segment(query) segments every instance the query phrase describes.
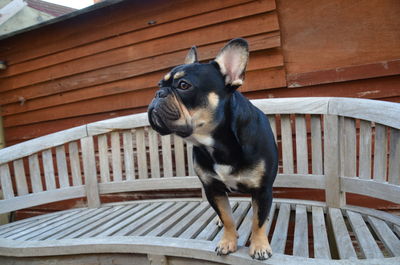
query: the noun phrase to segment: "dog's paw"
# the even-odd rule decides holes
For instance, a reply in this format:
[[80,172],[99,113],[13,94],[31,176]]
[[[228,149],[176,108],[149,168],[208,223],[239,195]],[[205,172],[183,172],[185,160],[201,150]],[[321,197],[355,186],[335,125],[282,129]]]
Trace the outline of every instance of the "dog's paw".
[[217,253],[217,255],[227,255],[227,254],[235,252],[237,249],[237,241],[236,237],[233,239],[229,239],[223,238],[218,244],[215,250]]
[[272,255],[272,250],[268,242],[268,240],[253,240],[251,243],[249,250],[249,255],[254,259],[261,260],[265,260],[271,257]]

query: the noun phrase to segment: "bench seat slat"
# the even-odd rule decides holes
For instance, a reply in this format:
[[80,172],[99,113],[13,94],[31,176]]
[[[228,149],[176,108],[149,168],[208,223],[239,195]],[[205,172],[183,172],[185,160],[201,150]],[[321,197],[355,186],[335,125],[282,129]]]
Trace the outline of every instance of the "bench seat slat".
[[157,203],[153,204],[145,204],[143,208],[140,208],[138,212],[135,212],[131,215],[125,219],[113,226],[108,228],[108,229],[101,232],[93,236],[96,237],[100,237],[111,236],[115,234],[126,227],[130,224],[136,221],[144,216],[148,213],[150,212],[160,205],[160,203]]
[[394,256],[400,256],[400,241],[392,231],[385,221],[379,219],[371,216],[368,216],[367,218],[373,229],[377,235],[378,237],[383,243],[386,249]]
[[160,222],[156,227],[152,228],[149,232],[146,231],[138,234],[142,235],[151,236],[159,236],[163,234],[167,231],[169,232],[171,227],[176,226],[175,223],[180,222],[182,218],[186,216],[189,212],[193,211],[194,208],[199,206],[199,202],[189,202],[191,203],[187,203],[183,208],[181,204],[177,209],[172,211],[171,214],[163,215],[165,216],[161,224]]
[[296,205],[295,220],[294,240],[293,251],[293,255],[297,256],[308,257],[309,257],[308,242],[308,230],[307,211],[306,206],[302,205]]
[[205,230],[203,229],[215,218],[216,214],[214,210],[208,204],[207,210],[196,220],[181,234],[179,236],[180,238],[189,239],[197,237],[199,233],[202,233],[200,232]]
[[85,214],[85,211],[80,211],[76,212],[71,212],[66,214],[62,214],[54,217],[53,218],[45,219],[41,221],[33,223],[28,226],[22,226],[18,228],[17,228],[3,236],[3,237],[11,239],[21,238],[21,237],[25,236],[28,238],[33,236],[31,235],[35,235],[36,231],[46,231],[52,226],[56,227],[59,222],[63,222],[65,219],[72,218],[75,216],[78,216],[82,214]]
[[103,232],[103,233],[109,229],[117,225],[142,209],[147,206],[149,205],[146,204],[138,204],[124,211],[122,214],[118,215],[96,227],[87,232],[83,233],[79,235],[79,238],[86,238],[93,237]]
[[183,232],[187,230],[187,228],[202,216],[209,207],[209,206],[208,202],[201,202],[200,205],[188,213],[185,217],[180,220],[170,229],[161,235],[161,236],[166,237],[180,237],[180,236]]
[[[172,220],[172,216],[176,213],[181,211],[187,207],[188,206],[186,202],[177,202],[169,208],[159,214],[145,223],[145,227],[139,228],[141,229],[137,229],[133,232],[126,235],[130,236],[147,235],[148,235],[154,231],[159,229],[163,230],[166,222],[167,223]],[[156,233],[152,235],[156,235],[159,233],[155,232]],[[190,205],[191,208],[194,205]]]
[[338,249],[339,255],[341,259],[357,258],[357,256],[352,243],[349,233],[345,224],[344,218],[343,218],[341,210],[336,208],[329,208],[329,215],[330,221],[332,225],[333,232]]
[[40,228],[30,232],[18,237],[17,239],[20,240],[40,240],[45,238],[58,232],[59,231],[61,231],[66,227],[70,226],[71,224],[82,216],[88,215],[88,211],[82,211],[77,213],[68,215],[61,216],[61,217],[46,225],[43,224]]
[[70,238],[77,238],[86,233],[89,232],[103,224],[113,219],[122,213],[129,210],[134,207],[132,206],[114,206],[112,210],[102,217],[98,215],[94,217],[95,221],[90,223],[71,233],[67,233],[66,235],[62,235],[59,237],[63,239]]
[[69,222],[68,222],[61,226],[57,227],[56,231],[53,231],[53,233],[45,235],[46,236],[42,235],[38,238],[41,240],[51,240],[60,239],[64,237],[89,225],[99,219],[112,213],[116,209],[112,207],[104,207],[95,209],[87,214],[80,216],[80,218],[75,218]]
[[283,254],[285,250],[288,228],[290,214],[291,208],[290,210],[290,205],[285,203],[281,203],[283,204],[280,204],[278,216],[274,232],[272,238],[271,243],[271,247],[273,251],[273,252]]
[[113,236],[123,236],[128,235],[133,232],[135,231],[158,215],[163,213],[163,212],[175,204],[172,202],[166,202],[168,203],[163,203],[161,204],[157,207],[153,209],[149,212],[143,216],[139,218],[122,229],[114,233]]
[[314,250],[314,254],[315,258],[326,259],[331,259],[331,256],[329,244],[327,233],[327,228],[325,223],[325,219],[323,209],[322,207],[314,206],[312,208],[312,217],[313,235],[314,243],[313,241]]
[[350,222],[351,226],[360,245],[361,250],[366,258],[383,258],[383,255],[376,242],[364,221],[362,215],[358,213],[351,211],[347,210],[346,212]]

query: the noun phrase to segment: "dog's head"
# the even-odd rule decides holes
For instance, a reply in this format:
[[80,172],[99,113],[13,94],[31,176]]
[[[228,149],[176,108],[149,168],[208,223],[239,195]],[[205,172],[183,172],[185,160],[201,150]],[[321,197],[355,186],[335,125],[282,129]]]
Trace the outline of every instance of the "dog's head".
[[223,112],[223,108],[224,104],[233,92],[243,83],[245,70],[248,60],[248,43],[243,39],[234,39],[224,46],[214,60],[209,63],[199,63],[197,57],[197,52],[195,46],[191,49],[186,57],[184,64],[174,68],[162,78],[159,84],[160,89],[156,93],[155,97],[149,106],[148,113],[149,121],[153,129],[163,135],[174,133],[182,137],[188,137],[193,134],[202,135],[210,134],[213,129],[217,126],[219,118],[218,114]]

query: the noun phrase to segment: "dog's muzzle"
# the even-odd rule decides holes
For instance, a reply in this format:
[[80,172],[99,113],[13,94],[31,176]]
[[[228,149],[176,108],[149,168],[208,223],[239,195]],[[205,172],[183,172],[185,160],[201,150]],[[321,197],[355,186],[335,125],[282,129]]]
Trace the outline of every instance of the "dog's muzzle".
[[174,100],[171,100],[173,96],[164,89],[160,89],[156,94],[156,97],[152,101],[148,109],[148,117],[150,124],[154,130],[158,132],[162,135],[166,135],[174,133],[182,137],[187,137],[192,134],[192,130],[190,126],[186,125],[176,125],[176,124],[183,114],[182,115],[179,107],[174,104]]

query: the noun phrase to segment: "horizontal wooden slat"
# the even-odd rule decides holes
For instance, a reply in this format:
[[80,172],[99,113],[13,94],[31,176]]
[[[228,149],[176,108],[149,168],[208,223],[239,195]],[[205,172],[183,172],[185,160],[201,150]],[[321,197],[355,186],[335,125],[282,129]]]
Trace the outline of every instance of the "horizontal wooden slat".
[[[100,81],[105,82],[104,77],[110,78],[110,73],[120,72],[120,78],[150,72],[149,65],[142,62],[151,60],[148,58],[139,56],[149,53],[145,50],[154,51],[160,49],[154,53],[163,55],[155,57],[154,54],[149,54],[153,59],[165,57],[165,53],[170,53],[173,51],[167,49],[179,50],[187,48],[194,43],[198,45],[204,45],[209,43],[210,38],[216,41],[226,41],[237,36],[249,36],[265,32],[274,31],[279,29],[276,13],[267,13],[248,17],[215,25],[210,28],[204,28],[196,29],[176,35],[174,35],[161,39],[157,39],[143,43],[144,47],[137,48],[133,46],[128,46],[124,48],[112,50],[107,54],[101,54],[90,57],[86,57],[68,63],[67,67],[63,67],[64,71],[60,71],[60,66],[56,66],[22,74],[22,78],[13,77],[7,78],[1,82],[8,90],[22,87],[56,79],[62,78],[66,76],[78,74],[85,72],[89,73],[99,64],[99,69],[96,73],[104,72],[101,68],[107,67],[107,71],[108,75],[104,75],[97,83]],[[160,61],[159,64],[151,64],[158,70],[178,64],[176,63],[171,64],[171,59],[167,61]],[[101,61],[106,62],[110,61],[109,57],[120,58],[119,62],[117,61],[110,65],[102,65]],[[238,23],[247,25],[245,27],[237,27]],[[127,72],[127,66],[136,71]],[[93,61],[100,62],[93,65]],[[126,54],[130,55],[127,59]],[[186,38],[188,42],[183,41]]]
[[17,197],[13,198],[9,200],[0,200],[0,213],[5,213],[17,210],[31,207],[48,203],[52,202],[61,201],[69,199],[78,198],[84,197],[86,194],[85,189],[83,186],[71,187],[63,189],[52,190],[48,191],[35,193]]
[[396,203],[400,203],[400,186],[392,184],[386,182],[384,183],[356,178],[341,177],[340,179],[342,191],[370,196],[375,198],[379,198],[384,200],[391,201]]
[[[211,1],[198,3],[186,0],[179,2],[179,8],[173,8],[175,3],[161,2],[157,1],[156,4],[139,4],[139,2],[132,4],[131,2],[125,3],[120,0],[114,0],[110,3],[114,6],[103,9],[103,12],[96,11],[85,14],[86,19],[72,19],[70,26],[65,27],[64,31],[60,32],[56,29],[47,27],[40,30],[42,32],[41,37],[34,38],[33,42],[37,47],[36,51],[28,54],[23,57],[24,53],[20,53],[33,46],[31,46],[24,42],[25,36],[20,36],[18,44],[13,46],[8,43],[11,47],[7,52],[7,59],[12,62],[20,62],[43,56],[49,54],[62,51],[88,43],[94,42],[104,38],[108,38],[117,35],[126,35],[124,33],[140,30],[149,27],[148,22],[153,19],[154,12],[158,14],[157,19],[157,24],[162,25],[168,22],[187,17],[244,3],[249,2],[249,0],[219,1],[220,2]],[[116,8],[119,15],[111,21],[104,16],[104,12],[107,13]],[[143,11],[135,15],[135,19],[132,19],[132,8],[135,10],[139,8]],[[93,19],[96,19],[96,25],[102,29],[101,31],[93,31]],[[275,2],[271,0],[265,3],[273,9],[275,6]],[[103,4],[94,6],[88,9],[95,9],[109,3],[101,3]],[[121,4],[113,5],[117,2],[122,2]],[[80,37],[82,33],[86,38]],[[184,8],[185,12],[180,11]],[[163,12],[166,10],[170,12]],[[75,27],[79,25],[79,28]]]
[[201,188],[202,185],[198,177],[173,177],[171,178],[166,178],[144,179],[138,179],[134,181],[126,181],[119,183],[100,183],[99,188],[100,194],[113,193],[119,192],[134,191],[157,190],[180,189],[186,189]]

